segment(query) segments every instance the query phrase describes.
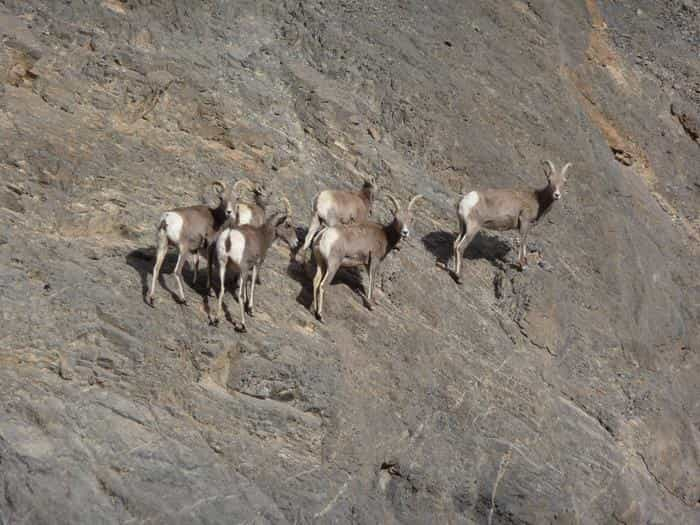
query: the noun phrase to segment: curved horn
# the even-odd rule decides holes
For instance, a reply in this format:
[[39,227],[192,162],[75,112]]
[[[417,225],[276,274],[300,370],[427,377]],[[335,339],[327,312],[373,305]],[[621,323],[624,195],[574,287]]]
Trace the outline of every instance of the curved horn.
[[547,176],[552,175],[556,172],[555,168],[553,164],[550,160],[546,160],[545,163],[546,164],[548,165],[551,171],[550,172]]
[[292,213],[292,209],[291,204],[287,198],[285,197],[287,196],[281,196],[279,199],[285,203],[286,212],[288,217],[291,217]]
[[237,181],[236,181],[232,187],[230,191],[234,192],[236,191],[239,185],[244,185],[248,187],[249,189],[253,189],[254,188],[253,184],[250,180],[246,179],[241,179]]
[[391,200],[396,208],[393,213],[397,213],[401,208],[400,204],[397,198],[394,197],[391,193],[387,192],[385,192],[386,196]]
[[219,180],[214,180],[216,181],[212,181],[211,185],[214,186],[218,186],[221,188],[218,192],[218,193],[222,193],[226,191],[226,185],[223,181]]
[[571,163],[567,163],[562,169],[561,173],[561,177],[564,179],[568,170],[573,164]]
[[410,211],[415,203],[416,202],[420,199],[424,197],[423,196],[422,194],[418,194],[412,198],[408,205],[407,210]]

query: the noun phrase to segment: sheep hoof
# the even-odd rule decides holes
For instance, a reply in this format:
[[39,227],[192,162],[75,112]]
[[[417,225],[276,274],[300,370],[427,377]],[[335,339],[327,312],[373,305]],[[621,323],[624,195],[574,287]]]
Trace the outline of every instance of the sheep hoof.
[[248,316],[253,317],[255,317],[255,314],[253,309],[251,308],[246,308],[246,312]]
[[315,315],[316,319],[321,323],[325,323],[323,316],[320,313],[316,312]]
[[176,297],[175,300],[178,304],[185,306],[187,305],[187,300],[183,297]]
[[245,324],[241,324],[235,329],[240,333],[246,333],[247,331],[246,325]]
[[219,322],[219,319],[217,318],[210,318],[209,324],[211,325],[209,326],[218,326]]
[[154,298],[155,297],[150,296],[146,298],[146,304],[153,308],[155,307]]

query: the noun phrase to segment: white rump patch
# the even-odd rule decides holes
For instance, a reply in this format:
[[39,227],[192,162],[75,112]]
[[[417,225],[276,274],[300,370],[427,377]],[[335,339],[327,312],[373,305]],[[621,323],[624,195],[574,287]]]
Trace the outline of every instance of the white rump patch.
[[316,212],[319,217],[326,218],[333,207],[333,201],[332,194],[328,191],[324,191],[319,194],[316,205]]
[[331,252],[332,248],[334,244],[339,238],[340,234],[336,228],[328,228],[322,235],[319,244],[319,250],[321,254],[324,258],[328,258]]
[[166,226],[166,234],[171,243],[175,244],[179,243],[183,225],[183,219],[179,214],[172,212],[166,212],[161,217],[161,222],[165,220]]
[[[221,252],[225,253],[235,264],[240,265],[242,260],[246,242],[243,234],[236,229],[226,230],[222,236],[222,240],[217,243],[217,248],[221,254]],[[226,238],[230,238],[230,249],[226,251]]]
[[479,196],[477,191],[471,191],[462,198],[459,205],[459,212],[462,217],[466,218],[469,214],[472,209],[476,206],[479,201]]
[[248,206],[244,205],[239,205],[237,211],[237,220],[239,225],[251,224],[252,219],[252,211]]

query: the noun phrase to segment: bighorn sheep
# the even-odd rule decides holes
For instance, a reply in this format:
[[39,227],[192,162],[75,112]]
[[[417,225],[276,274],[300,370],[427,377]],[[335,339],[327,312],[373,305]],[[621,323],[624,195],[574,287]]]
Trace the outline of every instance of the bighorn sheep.
[[316,195],[313,204],[313,215],[303,245],[300,251],[303,255],[312,243],[314,238],[323,226],[333,226],[341,224],[362,223],[366,222],[371,213],[374,200],[377,190],[375,179],[371,177],[364,182],[361,189],[357,192],[337,190],[323,190]]
[[313,299],[312,308],[318,320],[323,322],[323,310],[324,290],[332,281],[339,268],[365,265],[369,278],[368,292],[365,299],[366,306],[371,310],[373,309],[372,299],[374,283],[381,263],[387,255],[403,239],[409,236],[412,217],[412,207],[423,195],[417,195],[412,198],[406,209],[402,210],[399,201],[391,195],[387,194],[397,208],[393,212],[393,220],[387,225],[370,222],[362,224],[340,225],[324,228],[313,243],[313,252],[317,267],[313,283]]
[[196,283],[200,257],[205,256],[207,247],[212,241],[224,222],[234,214],[234,196],[237,188],[242,181],[238,181],[228,191],[223,181],[215,181],[211,184],[220,188],[218,192],[219,204],[214,208],[204,205],[198,205],[170,210],[161,215],[157,232],[157,248],[156,257],[151,284],[146,299],[150,305],[154,307],[154,291],[161,267],[169,246],[176,246],[178,250],[178,258],[174,272],[179,290],[179,301],[185,303],[184,291],[181,279],[182,268],[188,255],[194,259],[189,261],[194,269],[193,279]]
[[453,244],[455,263],[454,277],[457,283],[461,283],[461,267],[463,252],[481,228],[501,231],[518,229],[520,234],[519,258],[518,263],[522,269],[527,267],[526,249],[527,235],[531,227],[550,210],[553,203],[561,198],[563,186],[566,180],[566,173],[573,164],[567,163],[558,173],[550,160],[544,162],[549,169],[545,169],[548,183],[544,189],[534,190],[489,189],[469,192],[461,198],[456,209],[460,228],[460,232]]
[[291,206],[286,198],[283,198],[286,206],[286,211],[273,214],[261,226],[225,224],[217,238],[216,242],[211,245],[208,260],[208,289],[211,285],[212,265],[214,257],[218,264],[220,283],[220,287],[217,310],[211,315],[211,323],[216,324],[223,307],[223,298],[225,290],[225,278],[227,265],[231,265],[238,275],[239,284],[237,292],[237,298],[240,306],[241,320],[240,331],[246,332],[245,317],[246,307],[249,315],[253,317],[253,305],[256,276],[265,259],[268,250],[275,239],[280,238],[286,242],[292,250],[296,249],[298,242],[295,229],[291,222]]
[[265,221],[265,209],[270,202],[271,193],[261,184],[254,184],[246,178],[238,182],[245,185],[253,192],[254,198],[254,203],[240,202],[236,204],[234,212],[234,220],[240,225],[249,224],[253,226],[261,226]]

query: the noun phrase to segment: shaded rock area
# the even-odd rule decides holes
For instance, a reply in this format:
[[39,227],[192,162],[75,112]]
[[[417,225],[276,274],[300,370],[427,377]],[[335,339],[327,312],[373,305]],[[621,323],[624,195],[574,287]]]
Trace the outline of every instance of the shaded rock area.
[[[700,152],[696,129],[700,106],[700,4],[694,0],[434,1],[102,1],[5,0],[0,12],[0,523],[558,523],[700,523]],[[168,255],[153,310],[142,299],[153,263],[154,227],[163,209],[214,200],[210,180],[249,177],[289,196],[298,226],[306,226],[314,193],[325,187],[356,188],[367,173],[402,199],[423,192],[411,238],[381,269],[374,312],[362,307],[364,275],[344,272],[326,295],[326,325],[312,319],[309,275],[280,244],[271,250],[256,294],[257,314],[243,335],[229,322],[208,326],[202,272],[196,285],[185,270],[187,305],[173,301],[175,254]],[[541,161],[574,162],[563,198],[529,236],[532,265],[523,273],[513,267],[518,237],[482,231],[466,254],[461,288],[444,269],[457,226],[453,211],[460,192],[471,188],[544,185]],[[227,294],[225,304],[236,319],[236,299]],[[375,216],[385,220],[388,208],[380,201]]]

